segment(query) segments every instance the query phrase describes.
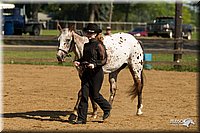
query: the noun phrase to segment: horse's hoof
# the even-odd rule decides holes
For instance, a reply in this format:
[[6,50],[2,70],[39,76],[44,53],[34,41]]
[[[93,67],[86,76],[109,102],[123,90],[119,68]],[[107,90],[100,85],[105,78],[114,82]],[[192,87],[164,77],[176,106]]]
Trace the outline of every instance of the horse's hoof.
[[143,106],[141,103],[139,110],[138,108],[136,115],[140,116],[141,115],[143,114],[142,110]]
[[138,116],[144,115],[143,114],[143,112],[139,111],[135,114]]
[[72,122],[75,120],[76,120],[77,117],[78,116],[72,113],[69,117],[68,119],[71,123]]
[[90,117],[96,119],[97,118],[97,114],[94,114]]
[[141,115],[144,113],[140,110],[142,109],[140,107],[137,111],[136,115],[140,116]]

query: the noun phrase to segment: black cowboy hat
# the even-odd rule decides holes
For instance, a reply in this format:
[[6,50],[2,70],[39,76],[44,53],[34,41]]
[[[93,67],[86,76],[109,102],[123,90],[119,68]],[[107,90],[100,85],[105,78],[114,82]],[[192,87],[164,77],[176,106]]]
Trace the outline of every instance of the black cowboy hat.
[[98,26],[97,24],[93,23],[89,23],[83,30],[83,31],[91,33],[101,33],[102,31]]

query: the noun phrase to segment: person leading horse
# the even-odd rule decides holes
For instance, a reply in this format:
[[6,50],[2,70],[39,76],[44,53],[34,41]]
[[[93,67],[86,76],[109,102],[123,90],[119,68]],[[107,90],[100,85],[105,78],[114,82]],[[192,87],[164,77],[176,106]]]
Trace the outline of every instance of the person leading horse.
[[89,95],[100,107],[103,111],[104,112],[102,120],[103,119],[104,120],[109,117],[111,108],[111,106],[109,103],[99,92],[101,88],[103,81],[104,77],[104,73],[102,67],[102,66],[106,64],[106,51],[101,42],[99,42],[96,38],[97,35],[103,31],[97,26],[98,25],[93,23],[89,23],[85,29],[86,33],[86,37],[88,37],[89,41],[89,42],[84,45],[83,56],[83,57],[73,62],[75,66],[80,66],[81,64],[85,66],[81,79],[81,93],[82,93],[80,102],[78,106],[78,120],[73,124],[86,124],[87,119],[88,105],[88,99]]

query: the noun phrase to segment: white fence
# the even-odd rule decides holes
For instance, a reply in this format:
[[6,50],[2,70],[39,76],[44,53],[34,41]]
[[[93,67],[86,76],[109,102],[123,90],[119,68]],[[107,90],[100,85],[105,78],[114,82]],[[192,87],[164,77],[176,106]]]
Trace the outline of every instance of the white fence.
[[[101,29],[105,30],[107,26],[111,26],[112,30],[129,31],[133,29],[135,27],[144,27],[148,24],[147,23],[143,23],[137,22],[138,23],[128,22],[102,22],[96,21],[98,22],[93,22],[97,24],[98,24]],[[78,30],[82,30],[84,26],[85,27],[88,23],[92,23],[88,21],[70,21],[58,20],[60,25],[63,27],[68,27],[69,24],[75,24],[75,28]],[[55,20],[50,20],[45,22],[46,24],[46,28],[47,30],[52,29],[57,29],[57,21]]]
[[[112,30],[125,31],[130,31],[136,27],[146,27],[147,25],[147,23],[137,22],[107,22],[95,21],[97,22],[93,22],[99,25],[102,30],[105,30],[107,26],[111,26]],[[50,20],[46,21],[41,21],[43,24],[44,26],[45,24],[44,29],[50,30],[54,30],[57,29],[57,22],[59,22],[59,24],[63,27],[68,27],[69,24],[74,24],[76,29],[78,30],[82,30],[84,26],[85,27],[88,23],[92,23],[88,21],[73,21],[57,20]],[[194,26],[193,29],[194,32],[199,32],[200,30],[200,28]]]

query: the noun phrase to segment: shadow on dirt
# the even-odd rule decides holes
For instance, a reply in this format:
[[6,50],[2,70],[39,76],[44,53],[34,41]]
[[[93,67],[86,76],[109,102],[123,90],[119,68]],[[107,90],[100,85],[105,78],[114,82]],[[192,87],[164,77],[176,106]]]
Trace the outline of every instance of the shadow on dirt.
[[37,111],[24,112],[14,113],[6,113],[2,114],[2,117],[5,118],[14,118],[18,117],[26,119],[31,119],[43,121],[55,121],[66,122],[70,122],[67,120],[60,117],[66,117],[66,116],[71,114],[73,112],[71,111],[51,111],[43,110],[39,110]]

